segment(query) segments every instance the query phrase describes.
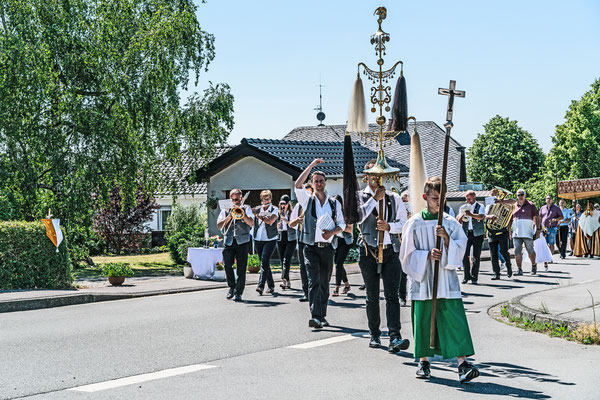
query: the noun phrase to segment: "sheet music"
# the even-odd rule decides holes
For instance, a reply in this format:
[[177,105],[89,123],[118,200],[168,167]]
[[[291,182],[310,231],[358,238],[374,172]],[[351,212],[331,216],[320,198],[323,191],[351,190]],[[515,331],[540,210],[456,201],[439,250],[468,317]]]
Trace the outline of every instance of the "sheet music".
[[232,207],[233,209],[233,201],[230,199],[221,199],[223,200],[218,200],[218,203],[221,210],[230,210]]

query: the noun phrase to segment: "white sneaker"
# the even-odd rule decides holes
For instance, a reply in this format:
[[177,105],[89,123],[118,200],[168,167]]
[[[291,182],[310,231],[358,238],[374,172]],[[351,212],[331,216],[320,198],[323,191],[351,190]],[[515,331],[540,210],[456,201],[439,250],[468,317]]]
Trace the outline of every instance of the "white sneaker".
[[505,270],[506,268],[506,263],[502,263],[500,267],[500,270]]

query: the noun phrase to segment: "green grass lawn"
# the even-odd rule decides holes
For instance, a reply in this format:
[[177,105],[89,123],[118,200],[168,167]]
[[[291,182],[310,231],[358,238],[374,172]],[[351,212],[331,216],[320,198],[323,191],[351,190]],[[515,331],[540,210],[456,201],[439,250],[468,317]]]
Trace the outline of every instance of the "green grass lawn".
[[134,272],[134,277],[149,276],[182,275],[182,266],[174,264],[168,252],[160,253],[140,255],[118,256],[101,256],[91,257],[96,267],[90,268],[90,267],[74,269],[73,272],[75,279],[86,279],[102,277],[101,272],[102,264],[113,262],[118,263],[129,263]]

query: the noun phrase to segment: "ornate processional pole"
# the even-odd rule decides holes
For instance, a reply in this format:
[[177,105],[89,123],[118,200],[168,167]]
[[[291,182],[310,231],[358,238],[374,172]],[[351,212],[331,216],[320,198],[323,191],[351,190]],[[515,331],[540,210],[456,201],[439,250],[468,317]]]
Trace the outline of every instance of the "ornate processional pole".
[[[465,97],[465,91],[455,90],[456,81],[452,80],[450,82],[449,89],[438,88],[438,94],[449,96],[445,126],[446,130],[442,174],[442,182],[440,194],[440,207],[438,213],[438,220],[437,225],[441,226],[443,219],[443,212],[446,201],[446,186],[449,146],[450,135],[453,124],[452,120],[453,112],[453,107],[454,97]],[[437,291],[439,276],[439,260],[435,260],[434,265],[434,277],[432,297],[431,319],[430,330],[430,347],[435,349],[436,315]],[[441,251],[441,236],[436,237],[436,248]]]
[[[384,147],[399,134],[406,131],[407,126],[406,87],[403,75],[403,61],[398,61],[388,70],[383,69],[386,48],[385,43],[390,42],[390,35],[382,30],[381,24],[387,15],[386,7],[378,7],[374,14],[378,15],[378,30],[371,37],[371,42],[375,47],[378,68],[374,70],[369,68],[362,61],[358,65],[358,73],[350,109],[350,113],[345,141],[344,170],[344,188],[345,216],[347,224],[358,220],[356,203],[355,199],[357,188],[351,145],[350,133],[355,132],[364,140],[376,141],[379,146],[377,160],[373,167],[362,172],[366,174],[378,177],[380,187],[384,180],[397,181],[400,170],[389,165],[385,159]],[[373,84],[370,91],[371,113],[378,113],[376,120],[378,127],[376,131],[369,131],[366,122],[360,72],[361,66],[364,73]],[[392,120],[387,130],[385,127],[387,120],[383,113],[391,110],[389,103],[392,101],[391,88],[388,84],[389,80],[393,78],[399,65],[401,76],[397,86]],[[384,231],[379,231],[378,237],[377,272],[381,273],[383,258],[383,251]],[[386,208],[383,199],[379,201],[379,220],[385,219],[384,214]],[[354,179],[350,179],[349,174],[354,174]]]

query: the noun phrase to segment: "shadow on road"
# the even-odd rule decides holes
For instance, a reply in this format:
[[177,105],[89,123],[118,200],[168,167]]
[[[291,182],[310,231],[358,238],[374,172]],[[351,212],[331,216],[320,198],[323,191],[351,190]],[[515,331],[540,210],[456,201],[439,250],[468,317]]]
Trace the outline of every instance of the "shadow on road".
[[575,385],[575,383],[562,381],[555,376],[534,370],[530,368],[508,363],[502,363],[488,362],[477,364],[481,369],[482,375],[497,376],[509,378],[522,377],[527,377],[539,382],[550,383],[557,383],[563,385]]
[[504,397],[509,396],[513,398],[540,399],[547,399],[552,397],[539,391],[523,389],[510,386],[493,383],[484,382],[476,380],[466,384],[460,384],[457,379],[453,380],[445,378],[433,377],[426,383],[442,385],[450,387],[455,387],[459,390],[465,392],[489,395],[495,395]]
[[274,307],[285,304],[289,304],[286,302],[276,301],[256,300],[243,300],[243,304],[250,305],[256,307]]

